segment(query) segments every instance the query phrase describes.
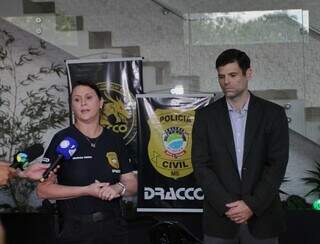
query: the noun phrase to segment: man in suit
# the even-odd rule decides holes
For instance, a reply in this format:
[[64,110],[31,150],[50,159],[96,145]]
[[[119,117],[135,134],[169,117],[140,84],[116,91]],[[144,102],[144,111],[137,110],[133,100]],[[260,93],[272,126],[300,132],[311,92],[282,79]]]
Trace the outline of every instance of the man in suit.
[[288,125],[284,109],[280,106],[255,96],[248,89],[248,81],[252,79],[253,72],[250,64],[250,60],[245,52],[234,49],[228,49],[221,53],[216,61],[216,67],[218,74],[218,81],[224,94],[222,98],[204,108],[197,110],[192,135],[192,160],[197,181],[204,191],[204,213],[203,218],[204,244],[277,244],[279,233],[285,229],[285,223],[279,196],[279,187],[284,176],[288,159],[289,144]]

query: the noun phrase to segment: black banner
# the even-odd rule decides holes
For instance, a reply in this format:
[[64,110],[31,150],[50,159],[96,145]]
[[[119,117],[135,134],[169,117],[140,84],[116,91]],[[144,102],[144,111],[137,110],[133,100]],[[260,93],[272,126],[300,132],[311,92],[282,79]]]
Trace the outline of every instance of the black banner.
[[194,120],[195,109],[206,105],[213,100],[213,96],[203,95],[186,95],[182,96],[164,95],[137,95],[138,111],[138,134],[139,152],[138,156],[139,166],[139,171],[138,212],[202,212],[202,206],[203,194],[201,189],[195,183],[192,164],[191,160],[192,128]]
[[[136,160],[137,142],[136,136],[137,132],[136,104],[135,95],[142,93],[142,58],[123,58],[119,59],[93,59],[67,60],[66,62],[68,74],[70,93],[75,82],[80,81],[90,81],[96,83],[103,96],[104,102],[100,124],[121,135],[128,146],[132,159]],[[75,119],[71,116],[71,123]]]

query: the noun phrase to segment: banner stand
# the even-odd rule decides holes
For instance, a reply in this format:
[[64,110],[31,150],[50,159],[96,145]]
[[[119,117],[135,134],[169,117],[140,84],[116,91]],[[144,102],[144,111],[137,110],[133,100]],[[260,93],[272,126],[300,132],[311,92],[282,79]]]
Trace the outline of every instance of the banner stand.
[[[214,95],[202,94],[174,95],[169,94],[137,94],[138,121],[138,159],[139,163],[138,186],[138,205],[137,209],[139,215],[150,216],[156,219],[158,223],[150,229],[150,236],[154,235],[159,238],[154,239],[155,243],[161,243],[158,239],[169,238],[167,243],[201,243],[202,235],[202,223],[201,219],[203,194],[201,189],[197,186],[194,178],[191,157],[192,129],[194,118],[195,110],[205,106],[213,101]],[[190,242],[181,242],[182,236]]]

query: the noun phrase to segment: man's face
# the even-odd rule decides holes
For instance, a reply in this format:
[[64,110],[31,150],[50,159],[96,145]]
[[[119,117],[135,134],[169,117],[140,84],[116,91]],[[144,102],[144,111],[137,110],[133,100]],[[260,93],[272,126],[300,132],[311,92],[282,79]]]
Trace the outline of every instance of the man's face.
[[252,69],[250,68],[247,70],[245,76],[242,72],[242,71],[237,62],[232,62],[234,63],[229,63],[223,66],[218,67],[217,71],[218,73],[218,81],[222,90],[224,94],[227,98],[232,99],[239,97],[243,94],[248,90],[248,82],[252,77]]

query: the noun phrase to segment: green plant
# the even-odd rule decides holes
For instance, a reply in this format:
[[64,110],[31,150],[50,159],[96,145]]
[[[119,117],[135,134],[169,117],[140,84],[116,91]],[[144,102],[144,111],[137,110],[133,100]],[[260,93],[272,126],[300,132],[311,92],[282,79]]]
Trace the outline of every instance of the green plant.
[[313,186],[313,188],[304,196],[308,196],[313,194],[317,195],[317,198],[320,198],[320,163],[316,161],[315,163],[316,165],[316,169],[314,170],[307,170],[307,173],[311,175],[312,176],[302,178],[303,181],[307,184],[309,184]]
[[[283,201],[282,200],[282,205],[285,209],[290,210],[303,210],[310,209],[311,205],[307,203],[305,199],[303,197],[296,195],[290,195],[286,192],[280,189],[279,188],[279,193],[289,196]],[[282,181],[281,180],[281,184],[286,183],[291,181],[287,178],[289,177],[284,177]]]
[[[16,40],[14,36],[6,30],[0,29],[0,122],[0,159],[11,160],[15,152],[33,144],[43,142],[43,137],[48,129],[62,127],[68,116],[68,108],[57,93],[66,92],[66,88],[55,84],[49,85],[43,83],[49,80],[56,76],[61,77],[66,74],[62,65],[53,63],[48,67],[39,67],[35,66],[34,61],[45,54],[47,46],[45,42],[41,40],[34,46],[25,47],[22,51],[15,44]],[[29,196],[35,187],[35,183],[17,178],[11,181],[8,186],[2,189],[6,193],[12,198],[14,205],[13,207],[14,211],[34,211],[35,209],[29,205]],[[36,69],[38,71],[32,72]]]
[[304,210],[311,209],[311,205],[307,203],[305,199],[303,197],[296,195],[290,195],[283,203],[283,205],[286,209],[291,210]]

